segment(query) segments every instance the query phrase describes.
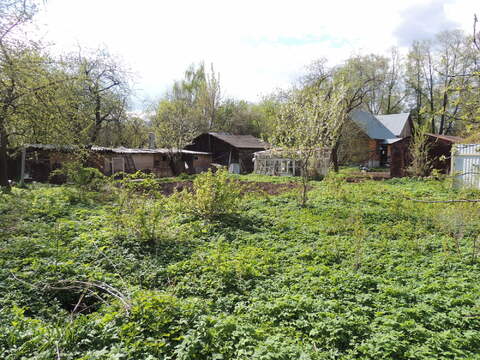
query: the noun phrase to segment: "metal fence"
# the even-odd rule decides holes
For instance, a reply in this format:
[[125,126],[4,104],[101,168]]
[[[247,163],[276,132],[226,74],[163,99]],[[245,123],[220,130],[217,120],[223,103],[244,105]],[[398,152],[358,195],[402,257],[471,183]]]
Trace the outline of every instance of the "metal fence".
[[480,144],[456,144],[452,146],[452,155],[451,159],[452,163],[451,170],[453,176],[455,176],[455,184],[458,186],[480,188]]

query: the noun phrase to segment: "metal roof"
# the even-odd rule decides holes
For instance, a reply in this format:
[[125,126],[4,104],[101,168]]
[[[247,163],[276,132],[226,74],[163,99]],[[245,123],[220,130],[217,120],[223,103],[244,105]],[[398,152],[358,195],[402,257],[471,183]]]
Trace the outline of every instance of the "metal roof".
[[[169,152],[169,151],[170,150],[161,148],[159,149],[151,149],[131,148],[127,148],[123,147],[113,148],[106,147],[92,146],[91,150],[95,152],[107,153],[128,154],[165,154]],[[178,152],[177,150],[173,150],[173,152]]]
[[158,154],[179,153],[197,155],[209,155],[212,153],[177,149],[168,149],[162,148],[150,149],[128,148],[123,147],[113,148],[101,147],[93,146],[90,150],[97,152],[108,152],[120,154]]
[[361,110],[353,110],[350,115],[351,120],[372,139],[389,139],[396,138],[396,135],[381,123],[375,116],[368,112]]
[[225,142],[237,148],[260,149],[266,149],[267,145],[265,142],[251,135],[235,135],[224,133],[209,132],[208,134]]
[[[198,155],[209,155],[212,153],[204,152],[186,150],[170,149],[161,148],[153,149],[131,148],[120,147],[114,148],[95,146],[89,148],[85,146],[84,149],[93,151],[94,152],[105,153],[128,154],[166,154],[170,152],[187,154]],[[25,146],[26,149],[33,150],[44,150],[63,151],[67,151],[67,152],[80,149],[82,147],[74,145],[65,145],[43,144],[30,144]]]
[[398,113],[400,114],[379,115],[375,115],[376,118],[390,131],[397,137],[401,136],[401,134],[408,120],[410,113]]
[[390,139],[385,139],[381,142],[384,144],[392,144],[397,142],[401,140],[403,140],[403,138],[392,138]]

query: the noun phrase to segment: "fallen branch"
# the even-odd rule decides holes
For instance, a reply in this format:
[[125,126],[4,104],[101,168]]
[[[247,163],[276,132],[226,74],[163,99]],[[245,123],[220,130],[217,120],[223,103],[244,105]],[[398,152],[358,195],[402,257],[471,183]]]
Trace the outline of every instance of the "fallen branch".
[[[30,283],[17,277],[13,272],[10,272],[12,277],[16,280],[31,288],[42,290],[81,290],[82,293],[73,310],[72,314],[76,312],[87,293],[95,297],[106,304],[108,303],[91,288],[95,288],[104,292],[118,299],[123,305],[127,313],[129,312],[131,305],[128,297],[123,294],[117,289],[107,283],[99,281],[94,281],[90,282],[77,280],[60,280],[55,283],[55,285],[45,284],[41,287]],[[78,312],[84,311],[82,310]]]
[[[82,281],[76,280],[62,280],[56,283],[59,284],[65,284],[65,286],[55,286],[47,285],[43,288],[58,290],[79,289],[87,291],[92,294],[97,295],[90,289],[93,287],[101,290],[107,293],[116,298],[122,302],[127,313],[131,307],[127,297],[118,290],[110,285],[106,283],[97,281],[91,282]],[[100,296],[95,296],[102,300]]]

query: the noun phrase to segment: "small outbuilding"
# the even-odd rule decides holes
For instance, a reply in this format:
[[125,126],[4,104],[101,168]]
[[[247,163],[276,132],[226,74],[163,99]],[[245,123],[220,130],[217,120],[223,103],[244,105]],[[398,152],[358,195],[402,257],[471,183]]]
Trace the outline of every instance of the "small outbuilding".
[[265,150],[268,144],[261,140],[251,135],[235,135],[224,133],[209,132],[202,134],[194,139],[191,144],[185,147],[185,150],[207,153],[211,154],[213,163],[228,167],[229,171],[235,173],[250,173],[254,170],[253,157],[255,152]]
[[76,146],[64,146],[44,144],[26,145],[22,151],[19,167],[24,179],[42,182],[49,181],[51,172],[62,167],[65,163],[75,160],[80,152],[85,152],[87,166],[98,168],[104,175],[111,175],[118,172],[132,173],[138,171],[152,173],[159,177],[175,176],[180,173],[187,173],[192,174],[204,171],[211,166],[211,154],[202,152],[183,150],[155,149],[134,149],[122,147],[112,148],[94,146],[89,148]]
[[100,169],[104,174],[109,175],[121,171],[131,173],[139,170],[152,173],[159,177],[165,177],[174,176],[183,173],[195,174],[206,170],[211,164],[211,154],[202,152],[183,150],[159,149],[133,149],[121,147],[119,148],[113,148],[93,147],[92,151],[97,154],[101,154],[104,160]]
[[[450,173],[451,163],[451,154],[453,145],[464,141],[462,137],[428,133],[425,135],[428,148],[428,157],[432,169],[436,170],[443,174],[447,174]],[[392,144],[391,157],[391,164],[390,169],[391,177],[400,177],[407,176],[407,170],[411,162],[411,153],[410,149],[411,137],[406,137]]]

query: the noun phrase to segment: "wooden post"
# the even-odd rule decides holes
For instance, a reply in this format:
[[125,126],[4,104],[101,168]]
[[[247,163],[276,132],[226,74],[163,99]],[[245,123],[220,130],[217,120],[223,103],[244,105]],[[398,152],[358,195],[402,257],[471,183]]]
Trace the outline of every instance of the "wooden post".
[[22,147],[21,162],[21,168],[20,181],[20,185],[24,185],[25,172],[26,158],[26,148],[24,147]]

